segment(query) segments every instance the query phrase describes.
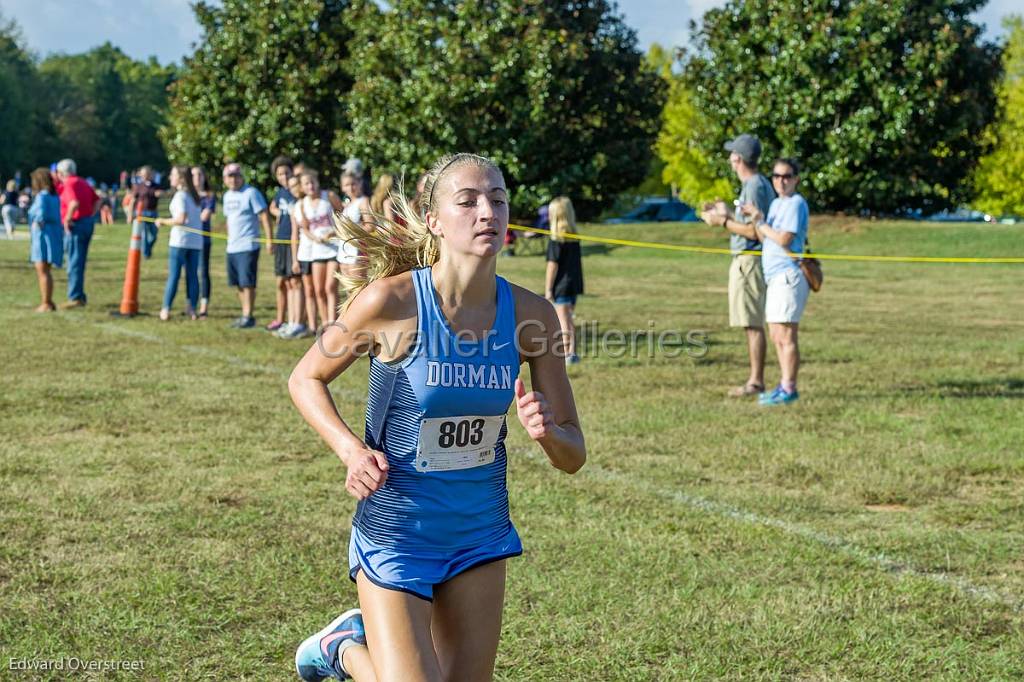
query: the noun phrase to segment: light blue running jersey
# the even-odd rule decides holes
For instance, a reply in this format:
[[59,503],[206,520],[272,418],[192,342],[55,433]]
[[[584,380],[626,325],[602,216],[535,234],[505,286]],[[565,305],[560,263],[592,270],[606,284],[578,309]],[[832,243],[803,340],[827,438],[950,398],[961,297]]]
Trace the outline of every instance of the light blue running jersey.
[[515,340],[515,308],[510,285],[497,276],[497,311],[494,327],[486,339],[474,342],[456,338],[438,304],[429,267],[412,271],[417,299],[419,339],[407,359],[390,365],[371,357],[365,444],[386,454],[390,467],[385,485],[358,505],[353,524],[372,544],[408,550],[450,551],[477,547],[516,534],[510,520],[506,482],[505,416],[514,397],[514,384],[519,372],[519,357]]

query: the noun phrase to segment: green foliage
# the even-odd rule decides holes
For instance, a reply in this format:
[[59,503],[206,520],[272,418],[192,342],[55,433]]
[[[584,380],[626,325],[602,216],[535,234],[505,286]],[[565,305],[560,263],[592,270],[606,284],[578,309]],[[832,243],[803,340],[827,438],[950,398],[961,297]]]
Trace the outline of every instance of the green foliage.
[[979,27],[968,18],[984,0],[861,0],[846,2],[755,0],[731,0],[724,8],[710,10],[694,33],[696,49],[684,68],[685,82],[705,123],[692,138],[708,158],[720,158],[721,143],[742,131],[758,134],[768,155],[778,153],[800,157],[805,167],[802,190],[817,208],[887,210],[913,207],[938,208],[960,202],[971,191],[965,179],[983,150],[981,134],[994,115],[999,48],[979,41]]
[[371,1],[354,2],[357,57],[351,62],[355,83],[350,109],[352,128],[338,136],[336,146],[369,162],[371,166],[391,169],[413,177],[446,152],[471,151],[493,157],[504,169],[513,194],[513,213],[531,216],[539,204],[562,192],[571,196],[580,217],[590,216],[612,201],[616,193],[641,181],[647,173],[665,84],[644,64],[633,33],[607,1],[557,2],[498,0],[482,4],[447,0],[396,0],[388,11],[377,14]]
[[256,3],[243,0],[226,0],[215,5],[200,1],[193,7],[203,32],[194,55],[186,60],[180,79],[174,84],[168,122],[160,134],[172,159],[184,163],[200,163],[214,170],[226,161],[239,161],[247,166],[247,179],[266,184],[270,183],[269,161],[280,153],[303,159],[322,172],[331,170],[338,164],[329,144],[335,132],[346,128],[345,103],[352,81],[342,68],[353,38],[345,16],[348,4],[345,0],[267,0]]
[[1003,57],[1003,79],[997,89],[999,116],[987,132],[987,138],[993,145],[992,152],[980,160],[975,180],[977,191],[976,205],[978,209],[995,214],[1007,214],[1024,215],[1024,19],[1020,16],[1011,16],[1004,21],[1008,38]]
[[665,164],[659,157],[653,156],[650,162],[647,174],[641,182],[629,193],[634,196],[657,196],[655,195],[667,196],[671,195],[671,186],[664,179],[664,172]]
[[31,158],[38,139],[33,124],[37,119],[35,98],[38,88],[33,59],[25,47],[20,31],[13,21],[4,21],[0,15],[0,142],[3,146],[3,152],[0,156],[0,176],[6,178],[12,176],[26,160]]
[[115,179],[122,170],[137,168],[145,163],[165,167],[167,159],[156,136],[166,110],[166,89],[175,76],[174,66],[162,66],[152,57],[147,63],[133,60],[108,43],[82,54],[50,56],[39,65],[41,92],[55,137],[51,152],[52,156],[74,158],[83,173],[101,179]]
[[169,102],[169,89],[177,77],[177,68],[173,66],[162,66],[152,57],[146,62],[128,59],[123,57],[116,62],[117,71],[125,85],[127,95],[125,105],[129,123],[130,143],[138,161],[124,164],[125,168],[134,168],[145,163],[166,164],[167,157],[158,134],[160,128],[166,121]]
[[[697,118],[700,113],[693,105],[692,97],[679,76],[674,71],[677,61],[677,54],[654,42],[646,55],[647,64],[667,83],[668,94],[661,118],[661,128],[656,142],[657,160],[652,166],[652,171],[657,171],[657,183],[650,176],[641,187],[648,188],[659,186],[665,189],[662,193],[674,192],[682,201],[698,208],[702,202],[729,196],[734,192],[730,183],[727,179],[716,176],[721,169],[711,164],[707,158],[696,146],[694,135],[701,127]],[[643,194],[655,194],[660,192],[647,192]]]
[[[118,101],[123,99],[119,81],[113,78],[110,70],[104,69],[95,73],[75,57],[62,56],[49,59],[47,64],[40,71],[40,79],[44,87],[49,120],[53,134],[53,160],[67,156],[75,159],[82,172],[88,175],[97,175],[93,163],[103,157],[105,145],[112,137],[105,134],[104,123],[109,122],[116,126],[124,126],[125,120],[122,112],[110,108],[104,98],[115,91]],[[117,168],[107,170],[117,174]]]
[[659,43],[655,42],[649,47],[645,57],[645,61],[648,67],[666,81],[671,82],[673,75],[673,68],[676,62],[676,57],[674,51],[666,48]]
[[[633,188],[620,193],[613,204],[605,208],[605,214],[609,211],[617,213],[631,209],[637,197],[656,196],[671,196],[672,188],[664,178],[665,162],[655,153],[649,162],[647,174],[639,184]],[[658,43],[653,43],[649,48],[644,58],[646,68],[660,77],[668,84],[672,82],[672,70],[675,60],[673,51],[665,48]]]
[[[720,175],[722,166],[713,164],[700,146],[699,134],[707,124],[700,120],[701,112],[694,106],[692,94],[680,79],[673,79],[663,114],[662,128],[657,141],[657,151],[664,164],[662,175],[663,180],[674,187],[680,199],[692,206],[699,207],[703,202],[721,198],[728,198],[734,194],[732,183]],[[714,158],[718,158],[725,154],[719,145]]]
[[0,156],[0,175],[8,177],[19,169],[25,174],[38,166],[45,166],[62,157],[74,157],[82,173],[103,181],[115,181],[121,170],[134,168],[143,164],[166,165],[166,157],[156,135],[166,108],[166,89],[175,76],[174,66],[162,66],[153,58],[146,62],[133,60],[108,43],[82,54],[50,56],[39,64],[23,45],[19,29],[14,23],[0,21],[0,138],[4,146],[4,154]]

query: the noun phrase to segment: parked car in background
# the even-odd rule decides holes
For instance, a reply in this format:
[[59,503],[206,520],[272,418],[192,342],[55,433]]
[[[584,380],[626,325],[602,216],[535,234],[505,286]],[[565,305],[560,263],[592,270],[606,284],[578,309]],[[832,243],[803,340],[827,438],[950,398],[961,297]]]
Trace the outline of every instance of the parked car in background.
[[921,208],[911,209],[904,209],[896,212],[893,217],[910,220],[929,222],[984,222],[996,224],[1016,224],[1024,221],[1023,217],[1011,215],[993,215],[965,207],[961,207],[954,209],[948,209],[935,213],[926,214]]
[[927,222],[993,222],[993,217],[982,212],[964,207],[961,207],[954,210],[946,210],[921,218]]
[[649,222],[697,222],[699,219],[694,209],[681,201],[664,197],[650,197],[643,200],[640,205],[621,216],[610,218],[604,221],[607,224],[615,224]]

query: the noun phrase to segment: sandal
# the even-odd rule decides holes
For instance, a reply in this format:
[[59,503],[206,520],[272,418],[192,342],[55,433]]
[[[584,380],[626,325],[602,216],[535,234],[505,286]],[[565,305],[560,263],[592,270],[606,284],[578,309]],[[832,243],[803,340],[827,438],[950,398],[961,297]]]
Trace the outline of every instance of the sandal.
[[752,383],[748,382],[742,386],[732,388],[729,392],[729,397],[750,397],[758,395],[764,392],[765,388],[763,384]]

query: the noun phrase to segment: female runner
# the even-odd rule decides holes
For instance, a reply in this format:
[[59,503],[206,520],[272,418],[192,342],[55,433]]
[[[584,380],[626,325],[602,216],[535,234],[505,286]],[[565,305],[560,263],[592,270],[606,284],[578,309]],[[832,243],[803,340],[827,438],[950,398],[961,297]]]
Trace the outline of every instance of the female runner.
[[[514,399],[520,423],[557,469],[574,474],[586,461],[585,445],[563,359],[555,351],[560,335],[560,324],[550,302],[495,275],[495,266],[508,224],[507,192],[501,172],[492,161],[469,153],[443,157],[429,173],[422,200],[423,218],[398,195],[395,199],[406,226],[384,221],[371,233],[344,219],[339,227],[343,238],[359,237],[367,251],[362,277],[344,280],[351,293],[342,314],[298,364],[288,383],[295,405],[347,467],[346,488],[358,501],[349,546],[349,575],[357,584],[360,608],[347,611],[299,645],[296,655],[297,672],[303,680],[350,679],[360,682],[473,681],[491,679],[499,640],[505,585],[505,559],[523,552],[519,537],[510,519],[506,484],[505,414]],[[371,356],[365,439],[358,439],[338,413],[326,386],[367,352]],[[521,362],[529,363],[534,390],[527,392],[518,374]]]

